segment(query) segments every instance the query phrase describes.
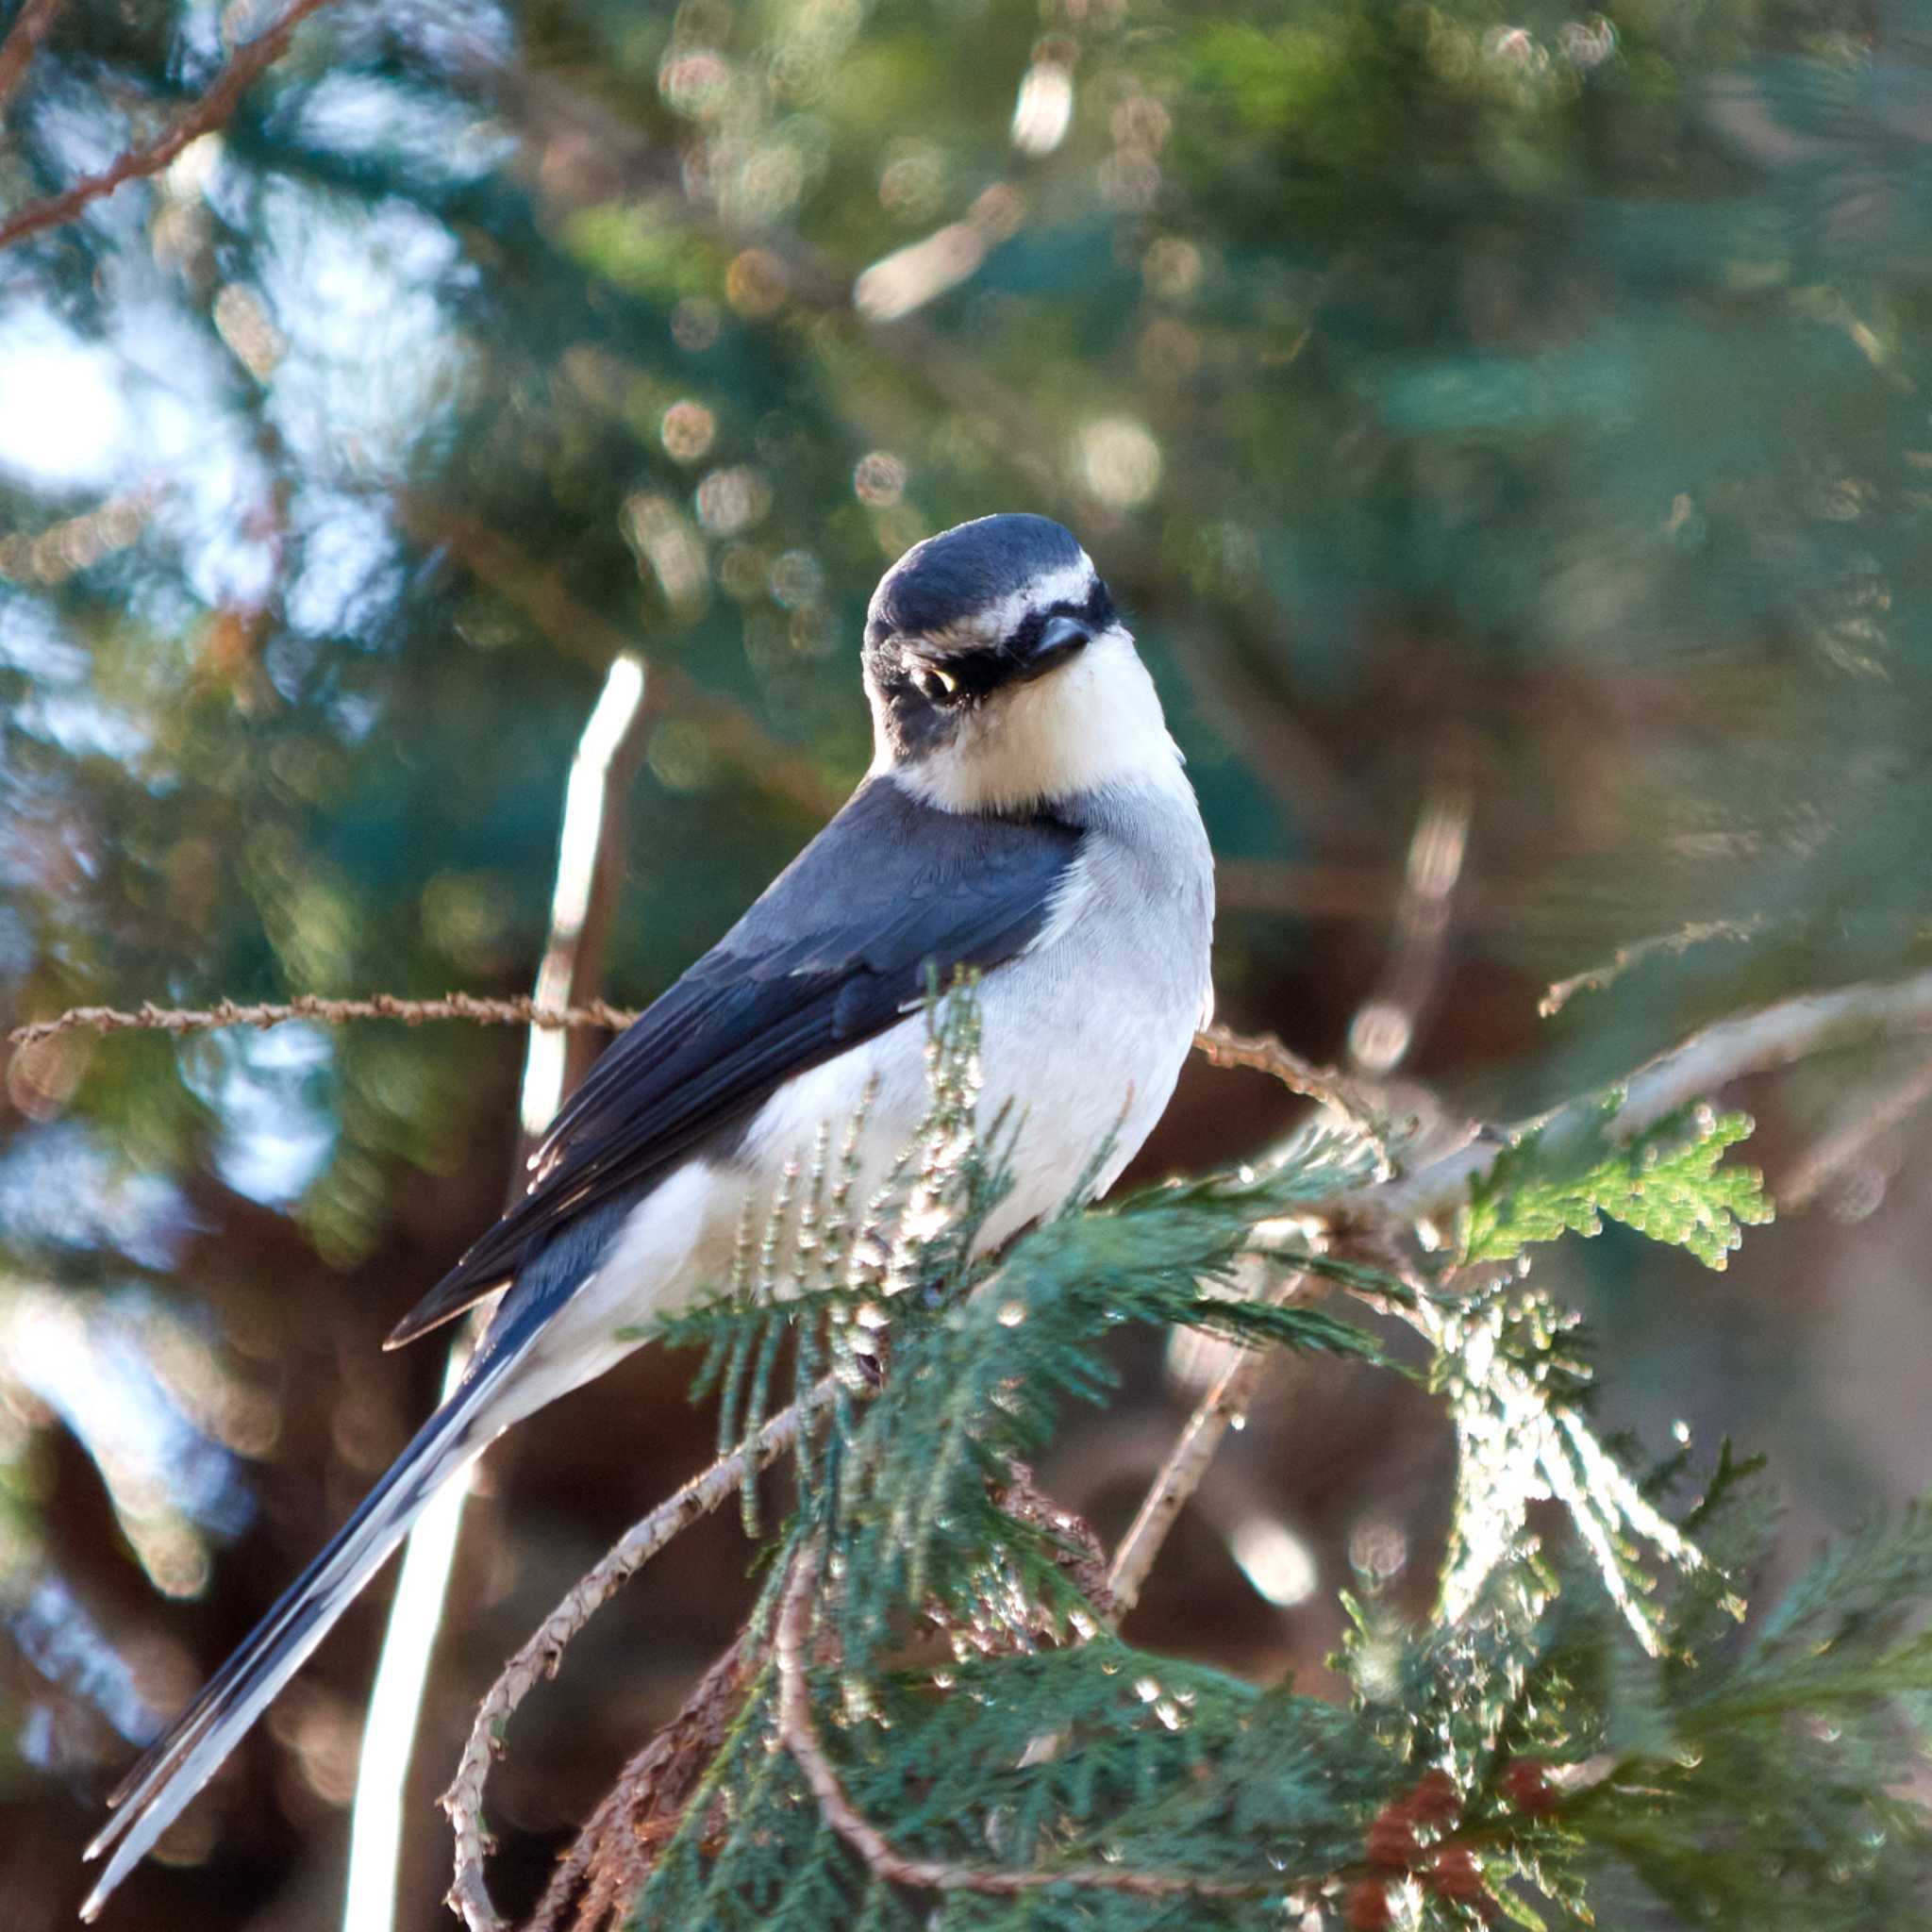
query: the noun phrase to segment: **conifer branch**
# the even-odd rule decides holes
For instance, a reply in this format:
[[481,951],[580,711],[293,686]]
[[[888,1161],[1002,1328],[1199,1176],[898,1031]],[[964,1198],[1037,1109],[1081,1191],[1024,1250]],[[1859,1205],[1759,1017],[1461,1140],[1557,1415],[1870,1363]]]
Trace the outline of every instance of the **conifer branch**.
[[1831,992],[1799,996],[1716,1022],[1615,1082],[1506,1127],[1482,1130],[1465,1145],[1412,1173],[1354,1191],[1330,1205],[1330,1224],[1339,1228],[1412,1225],[1449,1216],[1470,1200],[1473,1186],[1489,1175],[1502,1153],[1531,1133],[1539,1134],[1547,1153],[1596,1136],[1624,1141],[1680,1109],[1715,1094],[1742,1077],[1781,1068],[1816,1055],[1932,1031],[1932,971],[1902,981],[1856,984]]
[[818,1736],[811,1718],[808,1656],[809,1599],[819,1576],[817,1541],[810,1539],[794,1557],[777,1615],[773,1652],[777,1676],[777,1729],[779,1741],[799,1767],[826,1824],[883,1882],[924,1890],[1004,1896],[1064,1887],[1106,1890],[1148,1899],[1193,1897],[1242,1898],[1263,1895],[1269,1886],[1095,1866],[1044,1869],[989,1869],[909,1857],[898,1850],[851,1801]]
[[690,1526],[739,1492],[743,1482],[793,1448],[807,1415],[826,1405],[843,1385],[829,1375],[813,1388],[807,1398],[772,1416],[746,1442],[702,1472],[640,1521],[570,1590],[552,1613],[509,1660],[479,1707],[452,1784],[440,1802],[452,1824],[457,1845],[455,1876],[446,1900],[472,1932],[501,1932],[504,1924],[490,1896],[483,1870],[490,1839],[480,1818],[484,1790],[492,1762],[502,1754],[507,1723],[538,1680],[556,1674],[565,1649],[585,1624],[642,1566]]
[[[1553,1150],[1569,1138],[1602,1132],[1621,1141],[1743,1077],[1827,1051],[1932,1030],[1932,973],[1907,981],[1853,986],[1834,993],[1804,996],[1716,1023],[1641,1067],[1616,1086],[1576,1097],[1549,1112],[1507,1126],[1483,1129],[1464,1146],[1409,1175],[1382,1177],[1335,1203],[1327,1216],[1333,1235],[1370,1241],[1382,1259],[1389,1245],[1376,1235],[1452,1214],[1469,1201],[1473,1187],[1490,1174],[1501,1153],[1534,1132]],[[1267,1353],[1256,1348],[1238,1357],[1200,1402],[1184,1426],[1113,1558],[1108,1577],[1117,1621],[1130,1610],[1173,1524],[1203,1481],[1233,1419],[1251,1404],[1266,1373]],[[1260,1049],[1255,1058],[1218,1059],[1205,1032],[1196,1044],[1219,1064],[1262,1064],[1292,1086],[1301,1070],[1266,1055],[1268,1041],[1236,1041],[1236,1047]],[[1924,1096],[1924,1069],[1919,1069],[1905,1090],[1914,1105]],[[1606,1125],[1606,1104],[1614,1096],[1618,1106]],[[1283,1300],[1300,1284],[1292,1277],[1284,1286]],[[1738,937],[1714,930],[1699,937]]]
[[224,125],[233,116],[244,92],[286,52],[296,27],[330,0],[295,0],[271,26],[238,49],[210,87],[174,122],[165,134],[149,145],[124,151],[104,172],[85,177],[57,194],[31,203],[0,224],[0,250],[37,232],[63,225],[92,203],[108,195],[131,180],[151,176],[162,171],[195,140]]

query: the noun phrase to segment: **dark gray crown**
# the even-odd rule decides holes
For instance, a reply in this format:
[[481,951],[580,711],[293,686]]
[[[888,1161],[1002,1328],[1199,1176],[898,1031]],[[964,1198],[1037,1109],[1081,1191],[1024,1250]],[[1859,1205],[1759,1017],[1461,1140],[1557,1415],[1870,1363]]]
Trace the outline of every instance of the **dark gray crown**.
[[1004,513],[968,522],[916,544],[885,575],[871,604],[867,629],[868,641],[896,633],[930,636],[1003,604],[1031,585],[1080,568],[1085,555],[1073,534],[1051,519],[1025,513]]

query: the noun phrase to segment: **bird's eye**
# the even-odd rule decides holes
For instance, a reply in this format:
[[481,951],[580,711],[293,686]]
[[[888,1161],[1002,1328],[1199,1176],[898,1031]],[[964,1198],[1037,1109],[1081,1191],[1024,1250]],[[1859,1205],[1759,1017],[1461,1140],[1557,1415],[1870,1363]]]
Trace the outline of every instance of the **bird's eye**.
[[958,678],[939,666],[927,665],[913,673],[913,682],[923,696],[930,702],[939,703],[957,695],[959,688]]

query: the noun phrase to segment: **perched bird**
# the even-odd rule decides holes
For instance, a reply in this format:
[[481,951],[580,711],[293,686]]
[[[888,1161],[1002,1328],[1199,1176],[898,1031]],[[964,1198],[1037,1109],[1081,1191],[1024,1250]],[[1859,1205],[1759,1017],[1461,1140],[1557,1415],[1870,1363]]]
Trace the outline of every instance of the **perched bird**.
[[980,1236],[990,1250],[1060,1206],[1082,1180],[1104,1191],[1156,1124],[1208,1003],[1213,866],[1196,804],[1150,679],[1090,558],[1065,528],[1036,515],[985,517],[919,543],[886,575],[870,604],[862,655],[876,755],[856,793],[735,926],[602,1056],[534,1155],[528,1189],[390,1337],[395,1346],[499,1295],[466,1374],[328,1545],[125,1779],[90,1855],[108,1861],[82,1913],[89,1918],[214,1772],[395,1547],[431,1497],[507,1427],[613,1365],[638,1345],[639,1329],[727,1278],[741,1218],[773,1200],[785,1165],[865,1108],[858,1187],[880,1182],[927,1108],[923,1003],[930,971],[978,968],[984,1106],[1015,1101],[1014,1187]]

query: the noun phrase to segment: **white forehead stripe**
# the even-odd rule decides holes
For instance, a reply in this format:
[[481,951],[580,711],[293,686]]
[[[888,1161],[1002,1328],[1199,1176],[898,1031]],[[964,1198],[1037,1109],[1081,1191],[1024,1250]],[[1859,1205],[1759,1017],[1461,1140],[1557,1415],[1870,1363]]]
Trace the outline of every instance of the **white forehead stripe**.
[[991,638],[1003,639],[1009,635],[1029,613],[1063,604],[1084,605],[1097,582],[1097,574],[1090,558],[1082,550],[1077,560],[1037,576],[997,603],[984,608],[970,620],[975,629]]

